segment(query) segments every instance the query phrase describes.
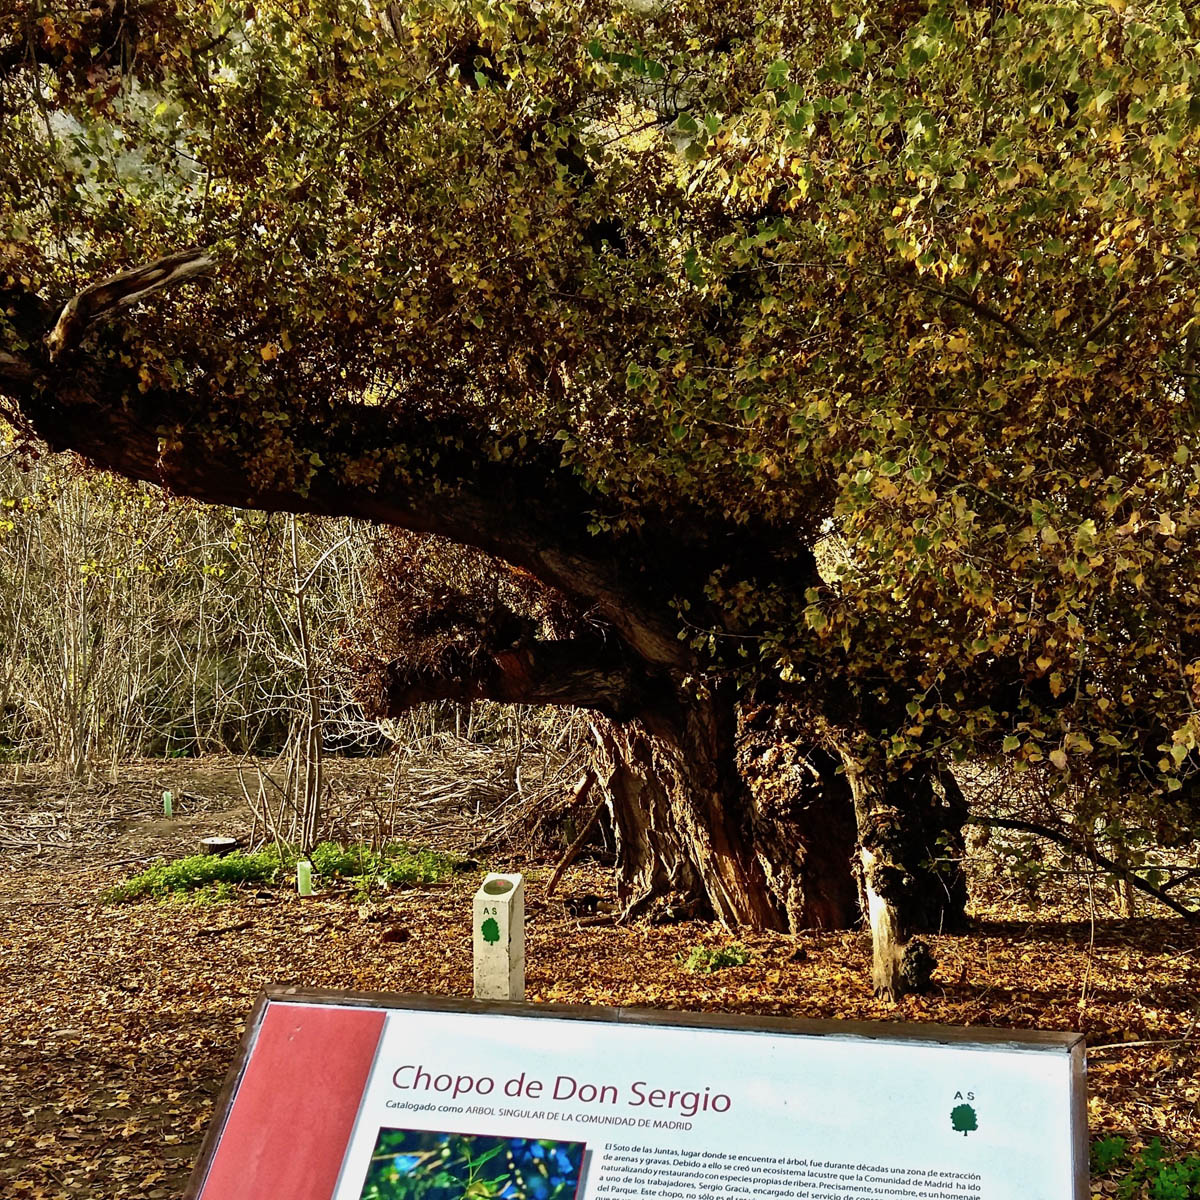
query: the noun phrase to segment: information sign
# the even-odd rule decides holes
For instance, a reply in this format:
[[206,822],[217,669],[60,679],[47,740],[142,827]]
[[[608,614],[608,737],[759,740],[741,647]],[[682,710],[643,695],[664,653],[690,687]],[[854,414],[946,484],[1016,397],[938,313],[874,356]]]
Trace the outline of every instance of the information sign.
[[822,1022],[311,992],[273,988],[257,1006],[186,1196],[188,1200],[693,1200],[1082,1200],[1088,1195],[1084,1046],[1080,1035],[895,1024]]

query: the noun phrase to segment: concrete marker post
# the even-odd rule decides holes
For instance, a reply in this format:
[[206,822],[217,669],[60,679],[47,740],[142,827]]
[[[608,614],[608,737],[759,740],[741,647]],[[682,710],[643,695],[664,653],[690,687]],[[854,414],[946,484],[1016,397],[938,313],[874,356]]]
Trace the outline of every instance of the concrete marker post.
[[478,999],[521,1001],[524,997],[524,891],[522,874],[489,873],[473,899],[474,996]]

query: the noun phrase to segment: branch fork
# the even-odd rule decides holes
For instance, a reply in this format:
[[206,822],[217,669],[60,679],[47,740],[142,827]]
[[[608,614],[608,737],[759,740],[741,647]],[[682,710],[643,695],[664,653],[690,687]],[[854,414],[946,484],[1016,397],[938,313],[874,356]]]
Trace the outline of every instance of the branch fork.
[[191,249],[162,257],[147,264],[115,274],[86,288],[66,303],[47,339],[51,359],[56,361],[78,346],[88,330],[94,323],[136,303],[155,293],[209,273],[215,267],[215,261],[205,249]]

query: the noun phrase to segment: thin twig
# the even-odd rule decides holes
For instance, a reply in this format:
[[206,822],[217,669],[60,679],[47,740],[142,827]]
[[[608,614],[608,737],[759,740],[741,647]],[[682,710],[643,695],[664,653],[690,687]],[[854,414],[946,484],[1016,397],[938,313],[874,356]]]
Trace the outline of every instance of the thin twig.
[[1106,1050],[1122,1050],[1153,1046],[1166,1046],[1183,1044],[1189,1039],[1185,1038],[1169,1039],[1147,1040],[1103,1044],[1095,1047],[1089,1046],[1087,1052],[1089,1056]]
[[[587,840],[608,801],[607,797],[603,797],[594,808],[588,819],[583,825],[579,834],[569,847],[552,875],[545,892],[547,899],[551,896],[562,875],[579,854]],[[596,781],[595,771],[589,769],[577,783],[572,804],[581,804]]]
[[[968,823],[991,827],[1006,828],[1031,833],[1048,839],[1074,852],[1084,856],[1097,866],[1101,867],[1118,877],[1122,876],[1127,868],[1063,832],[1037,823],[1011,818],[972,816]],[[1168,895],[1161,889],[1150,884],[1134,873],[1132,880],[1135,887],[1148,894],[1184,918],[1190,923],[1200,923],[1200,912],[1188,908]]]

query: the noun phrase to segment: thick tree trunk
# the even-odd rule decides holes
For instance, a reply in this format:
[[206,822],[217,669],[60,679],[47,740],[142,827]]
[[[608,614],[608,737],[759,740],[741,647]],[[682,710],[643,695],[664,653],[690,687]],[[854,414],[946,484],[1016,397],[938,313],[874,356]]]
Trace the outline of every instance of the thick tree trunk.
[[617,853],[616,858],[618,898],[626,920],[645,915],[660,919],[712,914],[714,908],[698,863],[705,848],[691,845],[681,831],[671,799],[671,790],[656,765],[652,738],[641,731],[623,727],[605,728],[596,767],[611,802]]
[[[391,716],[417,702],[440,698],[582,705],[596,713],[600,741],[596,774],[610,799],[617,846],[618,892],[625,916],[713,915],[730,927],[772,930],[852,927],[860,914],[858,888],[852,866],[860,829],[855,813],[860,804],[839,756],[817,744],[803,705],[765,683],[752,694],[681,672],[649,671],[610,639],[539,628],[536,607],[473,610],[467,597],[451,592],[430,599],[399,641],[401,652],[373,670],[363,698],[369,712]],[[905,932],[896,924],[889,937],[903,940],[909,930],[957,928],[966,893],[944,862],[944,829],[961,845],[961,817],[949,819],[950,805],[929,776],[906,803],[893,803],[892,857],[904,866],[893,889],[904,916]],[[879,874],[869,854],[864,879]],[[865,896],[861,911],[871,910],[871,896]]]
[[755,702],[743,706],[739,720],[738,767],[749,794],[754,849],[772,892],[785,915],[788,929],[844,929],[853,927],[859,916],[857,885],[852,868],[857,835],[850,789],[837,759],[811,741],[811,731],[791,704]]
[[860,880],[863,906],[872,935],[873,949],[872,979],[875,995],[894,1002],[908,992],[926,990],[936,963],[926,942],[912,936],[919,932],[956,932],[965,927],[966,886],[960,864],[966,808],[960,791],[948,773],[940,774],[931,769],[916,770],[897,779],[888,779],[882,766],[845,750],[842,755],[858,828]]
[[787,921],[752,849],[745,805],[739,802],[740,782],[734,769],[732,740],[714,706],[700,704],[686,718],[677,738],[653,731],[641,721],[618,726],[607,722],[603,729],[600,777],[611,797],[618,845],[618,894],[627,918],[645,915],[712,915],[731,928],[784,929]]
[[756,705],[748,714],[709,699],[697,702],[683,721],[603,725],[600,776],[611,798],[618,841],[618,892],[626,915],[714,915],[728,926],[772,930],[851,927],[857,918],[856,888],[851,868],[856,831],[849,791],[832,758],[799,741],[779,743],[785,731],[773,706]]
[[900,781],[905,796],[902,809],[905,831],[905,858],[913,878],[910,926],[916,932],[935,934],[952,934],[965,932],[970,924],[965,910],[969,899],[965,870],[965,827],[969,814],[967,801],[949,768],[941,767]]
[[903,919],[904,890],[908,880],[898,849],[901,828],[899,810],[887,802],[886,791],[877,775],[871,773],[862,763],[846,754],[846,771],[853,797],[858,828],[861,877],[867,918],[872,936],[872,983],[875,996],[890,1000],[898,1000],[906,992],[904,964],[908,948],[908,932]]

